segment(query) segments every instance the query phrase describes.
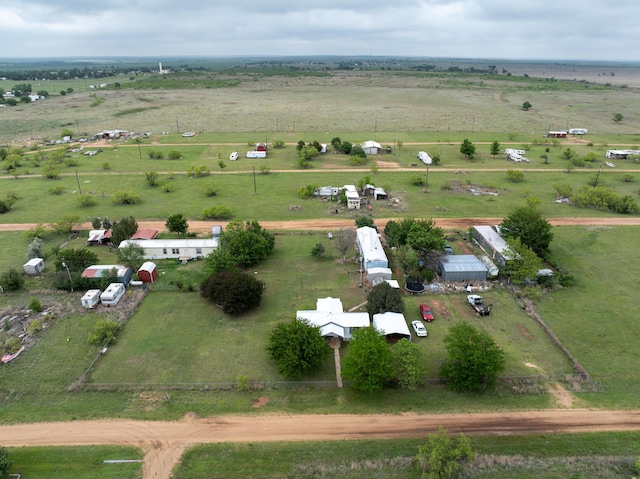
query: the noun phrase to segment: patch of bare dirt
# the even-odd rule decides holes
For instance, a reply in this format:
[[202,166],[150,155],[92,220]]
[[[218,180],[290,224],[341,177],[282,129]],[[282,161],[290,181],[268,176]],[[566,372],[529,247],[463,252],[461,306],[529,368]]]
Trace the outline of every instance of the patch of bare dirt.
[[573,406],[574,398],[572,394],[559,383],[550,383],[548,386],[549,392],[553,395],[556,405],[560,407],[567,408],[572,408]]
[[431,300],[430,305],[433,310],[436,314],[437,316],[446,317],[451,317],[451,313],[446,306],[442,300]]
[[265,396],[261,397],[255,398],[251,400],[252,408],[260,408],[266,406],[269,402],[269,398],[268,396]]
[[520,335],[528,341],[533,341],[534,337],[531,333],[527,328],[526,326],[520,323],[515,323],[516,330],[518,331]]

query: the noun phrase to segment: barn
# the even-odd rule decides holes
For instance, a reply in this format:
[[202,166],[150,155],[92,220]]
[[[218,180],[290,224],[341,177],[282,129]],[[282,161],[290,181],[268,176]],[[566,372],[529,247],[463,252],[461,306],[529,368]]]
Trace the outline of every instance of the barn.
[[440,275],[444,281],[470,282],[477,281],[486,281],[488,273],[488,268],[480,259],[473,255],[444,255],[440,261]]
[[150,283],[154,282],[158,275],[157,270],[156,264],[152,262],[148,261],[142,264],[137,273],[139,280],[145,283]]
[[384,335],[389,342],[396,342],[402,339],[411,339],[411,334],[405,318],[402,313],[392,312],[386,312],[384,313],[374,314],[372,320],[373,327]]

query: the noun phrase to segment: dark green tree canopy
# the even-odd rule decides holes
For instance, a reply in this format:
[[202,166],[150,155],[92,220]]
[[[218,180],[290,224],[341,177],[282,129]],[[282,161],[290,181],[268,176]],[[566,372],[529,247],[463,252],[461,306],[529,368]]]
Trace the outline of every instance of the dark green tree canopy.
[[253,276],[245,273],[224,271],[207,278],[200,284],[200,290],[201,296],[208,299],[213,303],[221,307],[225,313],[231,315],[245,312],[258,306],[261,300],[264,284]]
[[496,140],[497,141],[492,142],[490,146],[490,152],[493,157],[494,155],[494,157],[500,153],[501,147],[500,143]]
[[188,222],[186,217],[180,213],[175,214],[171,215],[167,218],[166,225],[168,231],[175,233],[182,234],[186,233],[188,229]]
[[131,217],[124,217],[118,222],[114,222],[111,226],[112,232],[111,241],[115,246],[119,246],[120,242],[121,242],[131,237],[138,229],[138,225],[134,217],[130,216]]
[[58,251],[55,263],[56,271],[62,271],[66,268],[62,264],[64,259],[67,268],[71,271],[82,271],[89,266],[95,264],[99,264],[99,259],[96,253],[85,248],[74,249],[72,248],[69,248]]
[[331,352],[325,340],[320,334],[320,328],[310,325],[306,320],[294,319],[293,321],[278,324],[271,332],[267,347],[268,354],[276,363],[280,374],[287,378],[299,379],[317,371]]
[[246,267],[254,264],[267,258],[273,250],[275,245],[275,237],[270,233],[262,228],[257,221],[247,222],[235,221],[228,224],[226,230],[221,234],[219,247],[225,250],[235,260],[236,264]]
[[475,151],[475,145],[468,139],[464,139],[460,147],[460,152],[465,155],[465,158],[469,159],[473,159]]
[[371,318],[375,314],[387,312],[393,312],[404,313],[404,303],[399,289],[391,287],[388,282],[383,282],[374,286],[367,296],[367,310]]
[[414,390],[425,381],[424,379],[427,374],[426,359],[423,350],[417,344],[406,338],[404,338],[393,344],[390,349],[393,357],[394,374],[399,386],[407,389]]
[[351,385],[354,389],[370,393],[381,390],[384,386],[393,376],[393,359],[384,336],[371,326],[356,329],[349,344],[348,354],[343,361],[342,373],[344,378],[351,381]]
[[549,247],[553,238],[552,227],[536,208],[531,206],[525,206],[516,209],[504,219],[501,225],[501,235],[507,238],[519,238],[522,243],[530,248],[538,255],[544,259],[549,253]]
[[459,437],[454,437],[447,434],[447,430],[441,426],[438,433],[429,433],[427,443],[419,447],[418,452],[415,458],[415,463],[422,478],[429,479],[454,479],[460,477],[462,470],[462,465],[466,462],[473,460],[474,456],[469,438],[460,432]]
[[503,352],[489,335],[474,328],[470,323],[463,321],[450,327],[447,335],[444,339],[445,347],[448,354],[448,361],[442,365],[440,372],[441,376],[449,379],[449,386],[456,391],[480,392],[495,385],[499,373],[505,369],[505,356]]
[[118,259],[122,264],[126,266],[130,266],[133,270],[137,271],[144,262],[144,248],[135,242],[129,242],[126,247],[116,249],[116,255]]

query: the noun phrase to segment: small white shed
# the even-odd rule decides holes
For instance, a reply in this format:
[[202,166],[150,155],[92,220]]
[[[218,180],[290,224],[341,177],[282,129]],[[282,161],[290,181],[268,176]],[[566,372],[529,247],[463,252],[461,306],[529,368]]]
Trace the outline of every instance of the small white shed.
[[101,291],[100,289],[91,289],[86,292],[81,299],[81,303],[84,308],[89,309],[93,309],[96,305],[100,303],[100,299]]
[[44,260],[41,258],[33,258],[23,265],[24,272],[28,275],[40,275],[45,268]]

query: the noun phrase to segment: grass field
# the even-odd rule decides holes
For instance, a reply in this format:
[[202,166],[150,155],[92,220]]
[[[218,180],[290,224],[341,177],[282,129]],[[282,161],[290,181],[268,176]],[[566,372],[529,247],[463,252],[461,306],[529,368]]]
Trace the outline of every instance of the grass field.
[[[295,477],[336,477],[355,479],[391,477],[401,479],[417,477],[411,461],[425,440],[414,440],[356,441],[256,444],[227,444],[198,446],[187,451],[173,475],[177,479],[193,479],[260,476],[266,478]],[[626,478],[633,474],[640,438],[637,433],[600,434],[487,437],[472,437],[471,442],[476,458],[473,464],[464,467],[464,477],[504,479],[513,477],[551,479],[561,477],[584,478]]]
[[[605,149],[640,145],[637,87],[611,86],[549,80],[363,71],[311,76],[220,75],[220,79],[240,79],[236,86],[210,88],[88,91],[82,80],[55,83],[52,92],[74,85],[75,93],[32,104],[0,109],[0,144],[29,147],[25,137],[57,138],[63,128],[89,134],[113,127],[154,134],[148,141],[107,146],[93,159],[78,155],[78,166],[61,167],[62,179],[51,182],[40,177],[40,168],[24,161],[18,178],[0,178],[0,198],[12,191],[19,197],[10,213],[0,216],[2,223],[53,222],[70,213],[88,221],[97,216],[163,220],[178,211],[195,220],[205,206],[228,205],[239,219],[278,220],[335,217],[330,204],[298,198],[295,190],[308,184],[343,185],[370,176],[400,201],[393,206],[379,201],[370,213],[375,217],[503,217],[532,194],[541,199],[540,211],[547,217],[607,216],[611,213],[556,204],[554,183],[566,183],[577,189],[587,184],[604,160]],[[161,390],[156,385],[232,383],[244,378],[273,382],[281,379],[263,350],[267,334],[278,321],[292,319],[296,309],[313,308],[317,297],[339,296],[348,309],[364,302],[365,292],[358,287],[357,263],[337,263],[337,251],[320,261],[310,257],[311,246],[325,237],[312,232],[302,235],[278,234],[275,255],[254,269],[267,286],[261,309],[231,319],[193,293],[176,291],[176,281],[197,286],[204,276],[200,264],[160,263],[161,278],[109,350],[89,373],[88,383],[139,383],[144,390],[69,391],[99,353],[85,341],[98,315],[82,311],[61,315],[43,331],[37,344],[14,362],[0,368],[0,423],[110,417],[176,420],[191,411],[202,417],[216,414],[460,412],[554,408],[551,395],[502,387],[481,396],[456,394],[433,382],[415,393],[388,389],[375,396],[363,396],[349,389],[306,387],[263,391]],[[636,299],[639,246],[636,227],[595,228],[554,228],[553,260],[576,278],[576,286],[536,297],[536,305],[545,321],[594,378],[597,388],[575,393],[577,407],[638,408]],[[196,448],[186,456],[175,477],[309,477],[411,477],[406,465],[419,441],[346,442],[338,444],[219,445]],[[427,354],[429,375],[433,380],[444,357],[443,338],[449,325],[466,318],[493,336],[508,356],[505,375],[548,380],[572,372],[568,363],[506,291],[495,289],[484,296],[495,305],[491,317],[476,320],[461,295],[406,297],[407,319],[417,318],[417,302],[426,300],[449,312],[428,325],[429,337],[419,342]],[[551,437],[478,439],[473,442],[479,455],[535,456],[532,467],[478,469],[473,477],[623,477],[639,447],[637,433]],[[34,465],[20,469],[31,477],[139,477],[139,466],[95,467],[103,456],[141,456],[138,450],[11,450],[13,462]],[[373,139],[396,149],[353,171],[344,157],[330,154],[314,160],[311,170],[298,170],[294,144],[299,140],[329,143],[335,135],[353,143]],[[27,280],[27,291],[2,296],[3,305],[26,305],[30,297],[76,305],[81,295],[53,292],[46,277]],[[640,164],[617,160],[618,169],[603,169],[599,180],[620,194],[637,198]],[[21,266],[28,241],[22,233],[2,232],[0,239],[0,271]],[[249,143],[286,140],[284,150],[271,149],[266,161],[227,161],[230,152],[250,150]],[[516,166],[490,156],[488,143],[497,140],[505,147],[528,145],[529,164]],[[429,168],[429,192],[409,183],[413,173],[425,175],[424,167],[412,167],[421,149],[442,155],[442,165]],[[586,127],[590,134],[579,143],[542,144],[544,132],[568,127]],[[600,159],[590,168],[577,168],[569,174],[561,152],[569,146],[581,155],[596,151]],[[113,191],[137,191],[143,200],[135,206],[115,206],[110,202]],[[146,159],[149,150],[179,150],[185,159],[172,161]],[[458,147],[465,137],[479,144],[475,161],[463,160]],[[212,171],[207,178],[186,178],[187,167],[204,164]],[[520,184],[506,181],[505,168],[523,170],[526,179]],[[79,191],[92,194],[97,204],[84,209],[76,203]],[[611,456],[606,466],[583,458],[565,465],[564,457]],[[265,393],[271,399],[264,411],[253,410],[251,400]],[[332,365],[329,360],[318,375],[307,380],[332,380]],[[146,185],[144,172],[160,171],[159,187]],[[469,194],[469,186],[480,186],[499,194],[478,197]],[[219,195],[207,199],[203,188],[213,182]],[[62,237],[47,238],[46,252],[61,244]],[[113,261],[113,253],[99,249],[101,261]],[[183,139],[179,132],[198,131],[196,138]],[[49,194],[53,185],[65,188],[62,195]],[[624,121],[614,124],[611,116],[620,111]],[[521,111],[524,100],[533,104],[532,111]],[[169,194],[161,189],[168,181],[174,186]],[[387,166],[407,168],[401,172],[386,171]],[[550,148],[548,164],[539,158]],[[258,174],[263,164],[272,174]],[[622,181],[625,174],[632,174],[635,181]],[[70,246],[82,246],[82,237]]]

